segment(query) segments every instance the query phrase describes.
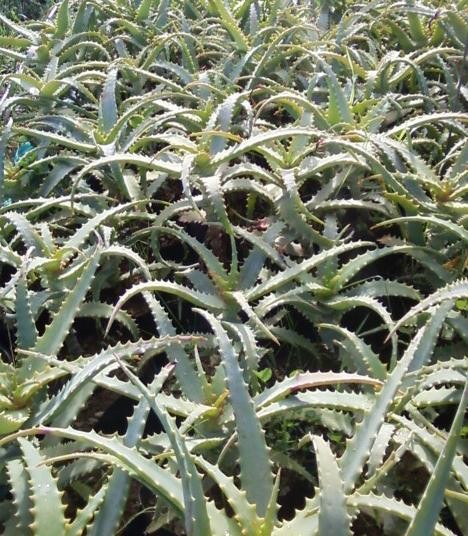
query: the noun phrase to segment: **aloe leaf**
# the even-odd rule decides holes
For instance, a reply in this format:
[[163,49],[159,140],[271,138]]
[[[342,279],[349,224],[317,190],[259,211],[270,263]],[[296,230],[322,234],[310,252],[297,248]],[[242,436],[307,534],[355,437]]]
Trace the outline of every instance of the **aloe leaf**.
[[31,308],[31,304],[30,295],[27,286],[26,278],[24,276],[19,278],[16,287],[16,300],[15,304],[16,314],[17,343],[20,348],[27,349],[32,347],[35,345],[37,337],[37,330]]
[[0,47],[0,53],[6,57],[9,57],[13,59],[13,60],[22,61],[26,60],[26,55],[7,48]]
[[295,265],[287,268],[263,283],[258,285],[247,292],[246,296],[249,301],[256,299],[266,294],[274,291],[317,266],[328,259],[334,257],[351,250],[371,245],[373,243],[356,241],[331,248],[311,257],[311,258]]
[[318,524],[319,522],[318,517],[319,511],[318,500],[314,497],[313,499],[307,498],[306,499],[304,508],[300,510],[296,510],[292,519],[283,522],[281,526],[273,531],[272,535],[277,536],[289,536],[293,534],[303,535],[307,534],[314,535],[318,533]]
[[291,329],[285,328],[278,326],[273,326],[269,328],[269,329],[274,336],[279,340],[280,344],[283,343],[287,344],[293,347],[304,351],[309,353],[313,355],[317,354],[317,349],[311,341],[306,337],[300,334],[296,331]]
[[242,237],[252,243],[254,247],[249,254],[240,271],[240,280],[239,285],[240,289],[245,290],[253,286],[256,282],[259,274],[265,262],[266,258],[270,258],[282,268],[286,267],[286,262],[272,245],[275,239],[280,233],[284,227],[283,223],[278,222],[272,224],[266,231],[261,238],[239,227],[234,227],[234,231]]
[[[309,100],[302,94],[289,89],[273,95],[269,98],[263,101],[257,115],[261,113],[262,109],[272,103],[295,103],[300,106],[302,110],[312,114],[314,118],[315,126],[325,131],[329,129],[330,125],[326,119],[322,109],[318,106]],[[349,155],[348,158],[352,158]]]
[[[96,515],[92,526],[89,530],[89,536],[96,536],[100,534],[110,534],[115,532],[123,512],[130,485],[128,475],[120,469],[116,468],[109,480],[108,485],[103,498],[102,505]],[[144,399],[138,402],[135,407],[132,415],[128,420],[128,426],[123,441],[124,445],[131,448],[135,447],[143,434],[147,419],[150,407],[147,401]],[[163,386],[163,381],[156,380],[150,390],[155,396]]]
[[[169,361],[176,364],[175,374],[180,385],[186,397],[195,402],[202,402],[204,398],[203,390],[201,382],[187,353],[181,345],[175,344],[171,344],[166,351]],[[143,296],[150,309],[159,333],[161,337],[172,336],[176,336],[176,331],[167,313],[158,301],[150,292],[144,292]]]
[[282,170],[281,175],[283,182],[286,188],[286,191],[292,202],[295,206],[297,212],[304,214],[305,218],[318,224],[323,226],[324,223],[318,218],[308,211],[307,207],[303,203],[298,191],[298,187],[296,183],[296,178],[294,170]]
[[[382,495],[370,494],[363,495],[356,493],[351,496],[348,500],[348,505],[355,508],[369,508],[389,514],[389,513],[397,517],[406,521],[409,521],[413,519],[416,513],[416,508],[406,504],[402,501]],[[454,536],[454,533],[440,524],[437,524],[433,533],[435,536]]]
[[244,375],[248,384],[254,377],[255,371],[258,371],[258,363],[260,358],[258,348],[256,342],[255,331],[245,324],[230,322],[227,325],[228,329],[234,331],[241,342],[244,354],[245,366]]
[[[175,423],[170,416],[155,403],[154,397],[140,380],[134,375],[121,363],[121,367],[124,369],[130,380],[140,391],[163,425],[166,433],[174,450],[181,475],[183,489],[185,526],[187,534],[195,536],[203,536],[210,533],[210,520],[208,516],[206,500],[204,494],[202,484],[201,477],[196,468],[186,444]],[[167,377],[172,370],[173,366],[171,365],[164,374]]]
[[114,457],[119,466],[141,482],[156,494],[161,494],[178,512],[182,513],[184,506],[181,482],[169,470],[163,469],[156,464],[139,453],[136,449],[124,446],[118,438],[106,438],[93,431],[89,432],[79,431],[69,428],[42,427],[22,431],[14,435],[0,440],[0,444],[27,435],[41,433],[69,439],[79,442],[86,446],[100,449]]
[[366,461],[395,396],[405,375],[414,362],[420,361],[422,357],[427,360],[433,348],[437,337],[448,311],[447,307],[439,307],[432,315],[424,327],[419,330],[382,388],[371,411],[365,415],[362,421],[357,425],[355,435],[347,444],[346,449],[340,460],[340,464],[345,484],[345,488],[348,492],[353,489]]
[[56,355],[60,349],[66,337],[73,322],[79,306],[85,298],[100,262],[100,253],[97,249],[85,266],[75,287],[66,297],[57,313],[53,317],[52,322],[47,326],[43,335],[38,338],[33,349],[35,352],[48,355]]
[[[414,437],[432,452],[439,457],[443,450],[446,443],[446,434],[442,434],[441,430],[427,430],[427,428],[417,424],[412,420],[400,415],[394,415],[393,419],[413,434]],[[468,467],[461,456],[457,454],[452,461],[452,466],[453,474],[463,487],[467,488],[468,478]],[[421,417],[413,411],[411,411],[413,418]],[[427,422],[423,424],[427,426]]]
[[248,500],[256,505],[258,516],[264,516],[273,490],[273,480],[267,446],[265,440],[264,433],[256,416],[252,400],[248,392],[233,346],[220,322],[212,315],[206,311],[199,309],[193,309],[209,322],[218,340],[222,360],[226,375],[226,381],[229,391],[229,397],[236,420],[236,425],[240,458],[241,478],[243,488],[246,492]]
[[12,119],[10,119],[4,127],[4,129],[0,138],[0,202],[3,207],[4,195],[4,189],[5,167],[5,159],[7,146],[12,126]]
[[180,338],[165,337],[161,339],[152,338],[148,341],[139,341],[132,343],[121,344],[108,348],[93,356],[86,361],[78,370],[74,370],[71,378],[56,395],[46,402],[32,418],[31,421],[34,425],[41,424],[48,421],[58,414],[63,412],[67,405],[73,402],[73,398],[78,395],[88,382],[92,382],[98,373],[110,366],[115,365],[115,359],[116,355],[120,359],[125,359],[135,355],[141,355],[147,352],[155,353],[163,351],[173,342],[184,340]]
[[30,489],[32,505],[33,522],[31,526],[37,536],[63,536],[65,533],[65,527],[64,506],[61,500],[61,494],[58,492],[56,479],[52,476],[50,468],[44,465],[40,465],[44,460],[36,448],[27,440],[20,437],[18,440],[23,456],[25,469],[29,476]]
[[436,257],[437,253],[432,251],[430,252],[430,256],[426,256],[426,251],[422,248],[410,245],[398,245],[396,246],[390,246],[366,252],[348,262],[339,269],[337,274],[336,281],[337,288],[342,288],[347,283],[366,266],[388,255],[396,253],[403,253],[413,257],[430,269],[434,269],[437,274],[441,273],[441,278],[444,279],[443,272],[439,271],[440,264],[431,259],[431,256]]
[[421,294],[416,289],[409,285],[397,281],[382,279],[373,279],[375,280],[366,281],[355,286],[346,291],[346,295],[359,296],[378,297],[385,298],[389,296],[396,296],[408,298],[417,301],[421,300]]
[[439,226],[450,231],[459,238],[468,244],[468,232],[461,226],[454,223],[450,221],[444,220],[433,215],[429,216],[407,216],[399,218],[394,218],[378,224],[375,227],[390,225],[401,222],[403,223],[408,222],[417,222],[426,223],[432,225]]
[[[261,536],[268,536],[274,533],[275,526],[277,525],[278,513],[279,508],[278,499],[280,490],[280,486],[281,470],[278,470],[277,476],[276,476],[272,493],[264,518],[261,529]],[[294,461],[291,465],[291,467],[295,467]]]
[[189,234],[182,230],[169,227],[152,227],[156,230],[176,237],[187,244],[194,249],[194,250],[203,261],[211,272],[217,276],[217,282],[221,282],[227,280],[228,275],[221,263],[213,253],[203,244],[195,238],[190,236]]
[[118,119],[118,114],[115,94],[116,88],[118,70],[112,67],[109,72],[105,81],[99,107],[99,115],[98,124],[100,132],[105,135],[111,131]]
[[154,291],[159,292],[166,292],[177,296],[188,301],[193,304],[200,307],[208,307],[214,310],[224,310],[225,304],[221,299],[214,295],[207,294],[193,290],[185,286],[167,281],[153,281],[146,283],[141,283],[128,290],[119,300],[115,307],[106,329],[108,331],[114,320],[117,313],[128,300],[137,294]]
[[63,244],[62,248],[64,251],[71,250],[75,250],[81,248],[90,235],[94,233],[97,229],[109,219],[116,216],[120,213],[131,209],[139,205],[139,201],[121,204],[103,211],[91,218],[85,223]]
[[253,136],[248,139],[243,141],[236,146],[225,150],[216,154],[212,159],[212,163],[217,164],[221,164],[237,158],[246,152],[255,151],[262,152],[262,146],[266,145],[270,142],[296,136],[302,136],[317,137],[320,135],[320,131],[311,129],[299,128],[294,128],[281,128],[268,132]]
[[246,299],[244,294],[240,291],[236,291],[228,293],[236,302],[247,316],[252,323],[257,329],[261,333],[265,336],[270,339],[277,344],[279,344],[279,342],[272,332],[268,327],[259,317],[255,312]]
[[394,425],[388,423],[384,423],[381,428],[370,452],[367,464],[367,470],[366,477],[371,477],[377,473],[382,464],[391,439],[395,431]]
[[[445,491],[445,500],[462,534],[467,533],[468,525],[465,514],[467,498],[463,491],[463,487],[456,478],[451,471]],[[429,474],[433,473],[438,458],[437,455],[433,454],[430,449],[423,445],[419,444],[413,450],[419,461],[424,464]]]
[[[424,31],[423,25],[418,14],[410,10],[409,9],[407,14],[409,25],[409,29],[411,36],[416,43],[420,46],[424,46],[427,42],[427,38]],[[411,1],[409,4],[410,5],[414,4]]]
[[32,95],[38,94],[40,91],[43,85],[41,81],[38,77],[29,74],[21,73],[16,73],[9,76],[9,79],[20,86],[23,89]]
[[69,20],[69,0],[62,0],[62,1],[57,11],[56,22],[55,20],[56,27],[55,36],[59,38],[64,37],[68,30],[70,25]]
[[393,128],[386,132],[387,137],[404,132],[408,132],[413,129],[427,125],[428,123],[458,121],[461,123],[468,123],[468,119],[465,114],[458,112],[442,112],[444,113],[439,113],[423,115],[413,118]]
[[16,23],[8,18],[2,14],[0,14],[0,21],[8,27],[14,32],[22,35],[36,45],[39,40],[39,33],[29,30],[22,25]]
[[13,502],[15,506],[15,511],[14,518],[16,522],[16,526],[19,533],[28,534],[28,530],[33,521],[32,506],[32,498],[30,494],[28,478],[24,464],[21,460],[15,459],[6,464],[8,479],[13,497]]
[[142,0],[139,5],[138,8],[136,16],[136,20],[139,22],[143,22],[147,20],[149,16],[151,8],[155,2],[155,0]]
[[[377,388],[382,387],[382,382],[367,376],[363,375],[344,372],[320,372],[310,373],[307,372],[303,373],[298,373],[264,389],[261,394],[257,395],[254,400],[255,405],[258,409],[295,394],[305,389],[311,389],[335,385],[351,385],[356,384],[367,385],[371,385]],[[315,393],[320,395],[320,390]],[[336,396],[339,396],[339,391]]]
[[23,424],[27,421],[30,412],[28,408],[23,408],[19,409],[8,409],[0,411],[0,435],[12,433],[21,428]]
[[450,284],[449,284],[430,295],[426,298],[422,300],[407,312],[403,317],[398,320],[393,329],[397,330],[409,320],[418,314],[437,304],[447,301],[466,298],[468,295],[468,280],[462,279]]
[[359,337],[354,333],[338,325],[332,324],[327,324],[323,323],[318,325],[318,327],[335,331],[344,337],[345,341],[340,341],[340,343],[358,362],[358,370],[361,369],[365,370],[370,376],[383,381],[387,376],[386,368],[379,359],[378,355],[373,352],[372,348],[368,345]]
[[227,3],[222,0],[206,0],[211,8],[219,17],[223,25],[231,36],[240,51],[246,51],[248,48],[248,42],[246,37],[240,29],[234,17],[230,11]]
[[329,91],[328,114],[327,119],[332,126],[341,123],[352,124],[353,120],[352,113],[350,109],[349,104],[333,70],[325,64],[322,64],[322,67],[325,71],[327,75],[327,83]]
[[195,463],[208,475],[213,479],[222,491],[235,514],[235,520],[242,532],[247,536],[256,536],[261,522],[255,511],[255,506],[249,503],[244,492],[237,488],[232,477],[227,476],[220,470],[218,466],[210,463],[201,456],[194,457]]
[[350,523],[351,519],[347,512],[346,505],[346,496],[343,481],[337,461],[328,443],[322,438],[318,436],[311,436],[317,457],[317,461],[319,484],[319,503],[320,505],[318,534],[325,534],[348,535],[350,532]]
[[307,391],[273,403],[266,407],[261,409],[257,413],[262,422],[267,422],[275,417],[282,416],[285,418],[298,418],[308,410],[326,409],[332,411],[349,411],[359,415],[363,412],[368,412],[372,406],[372,400],[368,395],[328,390],[329,391]]
[[78,510],[73,521],[67,527],[66,536],[81,536],[86,529],[86,534],[92,534],[93,529],[97,523],[95,515],[103,511],[103,503],[104,499],[108,494],[108,485],[104,484],[93,496],[89,498],[88,502],[84,508]]
[[57,145],[84,153],[96,153],[96,146],[92,144],[73,139],[71,137],[65,136],[48,131],[25,127],[12,127],[13,132],[19,134],[49,141]]
[[[107,319],[111,316],[113,309],[112,305],[100,302],[92,301],[94,302],[85,302],[81,304],[76,318],[88,317],[86,318]],[[116,320],[129,331],[135,340],[138,336],[139,330],[138,326],[131,316],[123,311],[119,311],[116,316]]]
[[74,180],[73,187],[73,191],[74,193],[80,181],[89,173],[101,167],[114,164],[127,164],[168,173],[170,175],[178,175],[181,171],[180,166],[168,161],[159,160],[145,156],[127,153],[116,153],[109,156],[104,156],[91,162],[80,171]]
[[[229,132],[230,130],[235,108],[241,99],[245,98],[245,95],[241,93],[235,93],[231,95],[220,104],[210,118],[208,122],[205,130],[210,131],[215,129],[217,122],[222,132]],[[215,155],[224,149],[227,141],[221,136],[213,136],[210,146],[210,154]]]
[[[386,308],[376,299],[365,296],[358,296],[354,297],[339,297],[325,301],[325,303],[334,309],[347,311],[356,307],[366,307],[373,311],[380,316],[389,332],[392,333],[394,323]],[[397,340],[393,333],[392,337],[393,355],[396,355],[397,347]]]
[[207,197],[214,210],[216,215],[220,222],[228,233],[232,233],[232,227],[228,216],[221,189],[221,183],[219,175],[211,175],[213,176],[202,177],[201,180],[205,188]]
[[2,216],[6,219],[10,221],[17,231],[27,248],[32,248],[32,254],[36,256],[47,255],[48,249],[39,233],[37,231],[33,224],[22,214],[14,212],[7,212]]
[[406,532],[406,536],[421,536],[432,533],[436,525],[440,509],[442,508],[445,487],[450,473],[453,458],[456,452],[458,438],[464,423],[464,417],[466,408],[468,404],[468,383],[466,383],[464,389],[461,400],[454,419],[445,445],[442,451],[419,504],[418,509],[409,526]]

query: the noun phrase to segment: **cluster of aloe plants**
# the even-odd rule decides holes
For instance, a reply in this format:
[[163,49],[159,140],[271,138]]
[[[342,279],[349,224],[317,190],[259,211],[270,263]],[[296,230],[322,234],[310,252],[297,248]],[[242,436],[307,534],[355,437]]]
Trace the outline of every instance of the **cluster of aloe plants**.
[[119,535],[133,519],[145,519],[147,533],[200,535],[381,534],[413,536],[467,534],[468,475],[465,412],[468,401],[468,253],[467,38],[466,0],[439,1],[145,0],[61,0],[41,20],[18,24],[0,13],[0,51],[7,67],[0,81],[0,226],[1,306],[0,345],[0,522],[4,535]]

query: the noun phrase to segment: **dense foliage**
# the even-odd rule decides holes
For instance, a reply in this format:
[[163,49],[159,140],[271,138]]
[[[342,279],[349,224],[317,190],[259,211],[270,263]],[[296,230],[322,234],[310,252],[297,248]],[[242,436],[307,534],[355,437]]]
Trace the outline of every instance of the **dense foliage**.
[[466,425],[468,349],[468,193],[466,0],[341,1],[313,0],[62,0],[39,21],[19,22],[0,14],[3,75],[0,81],[0,112],[3,122],[0,146],[1,359],[0,364],[0,521],[4,535],[113,535],[130,522],[134,533],[147,533],[196,535],[468,535],[468,479]]
[[22,20],[41,17],[46,7],[52,3],[51,0],[2,0],[2,13],[10,18],[14,20]]

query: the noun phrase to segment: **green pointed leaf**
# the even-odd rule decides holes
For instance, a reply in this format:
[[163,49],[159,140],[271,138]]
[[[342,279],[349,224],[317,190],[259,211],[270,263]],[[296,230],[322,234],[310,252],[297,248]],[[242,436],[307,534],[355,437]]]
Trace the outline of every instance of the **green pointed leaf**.
[[432,534],[437,522],[440,510],[443,505],[445,488],[450,474],[453,459],[456,453],[457,443],[464,421],[465,411],[468,404],[468,382],[466,382],[464,390],[444,448],[440,455],[433,472],[423,494],[418,506],[416,514],[411,521],[405,536],[425,536],[428,534]]
[[346,497],[344,488],[344,484],[336,458],[327,442],[322,438],[318,436],[311,437],[316,452],[319,482],[319,501],[320,505],[319,520],[319,534],[331,534],[345,536],[350,535],[350,525],[351,519],[347,512],[346,505]]
[[77,283],[73,290],[69,292],[62,304],[58,312],[53,318],[52,322],[47,326],[43,335],[38,338],[33,350],[36,352],[47,355],[55,356],[62,346],[77,313],[79,307],[81,303],[85,298],[100,262],[100,253],[97,249],[85,266]]
[[63,536],[65,533],[65,527],[64,506],[61,501],[61,495],[58,490],[56,480],[52,475],[50,467],[43,465],[39,465],[45,460],[32,443],[23,438],[17,438],[23,454],[25,469],[29,476],[30,489],[32,504],[32,508],[33,522],[31,526],[35,535],[40,536]]
[[273,490],[273,480],[271,467],[263,430],[255,413],[254,406],[243,377],[242,371],[233,347],[221,323],[212,315],[206,311],[198,309],[193,309],[209,322],[215,334],[219,344],[221,357],[226,375],[226,383],[229,390],[229,397],[235,417],[240,457],[241,477],[242,485],[250,502],[256,505],[258,516],[264,516]]
[[57,11],[56,22],[56,28],[55,35],[59,38],[64,37],[67,32],[69,28],[69,0],[62,0],[62,1]]

